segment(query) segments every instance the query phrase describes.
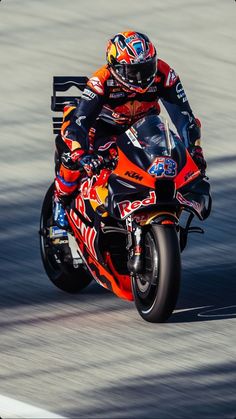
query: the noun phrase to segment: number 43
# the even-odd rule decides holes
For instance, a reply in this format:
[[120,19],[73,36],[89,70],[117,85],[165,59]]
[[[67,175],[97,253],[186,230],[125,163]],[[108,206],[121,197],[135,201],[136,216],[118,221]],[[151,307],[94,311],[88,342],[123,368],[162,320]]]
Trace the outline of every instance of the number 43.
[[157,157],[152,164],[148,171],[151,175],[155,175],[157,177],[172,177],[176,176],[177,172],[177,165],[175,161],[173,159],[164,157]]

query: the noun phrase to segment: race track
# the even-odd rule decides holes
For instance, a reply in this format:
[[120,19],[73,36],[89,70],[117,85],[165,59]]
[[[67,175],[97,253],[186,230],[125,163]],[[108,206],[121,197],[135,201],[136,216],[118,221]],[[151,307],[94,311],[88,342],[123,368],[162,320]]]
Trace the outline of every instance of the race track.
[[[68,418],[156,418],[160,419],[221,418],[233,419],[236,415],[236,248],[235,210],[236,206],[235,79],[236,53],[235,19],[236,2],[232,0],[147,0],[143,2],[134,1],[76,0],[1,0],[0,5],[0,61],[1,131],[0,290],[0,418],[25,417],[17,403],[3,407],[3,396],[40,409]],[[213,205],[212,216],[202,225],[198,220],[196,224],[205,228],[205,235],[191,235],[187,248],[183,255],[183,278],[177,309],[168,322],[162,325],[145,323],[138,314],[133,304],[120,300],[94,283],[81,294],[73,296],[61,292],[50,283],[42,267],[39,251],[38,228],[41,204],[46,190],[53,178],[53,141],[50,105],[53,75],[89,75],[104,62],[104,52],[107,39],[117,31],[133,28],[147,33],[157,45],[159,55],[179,73],[194,112],[202,120],[204,149],[208,164],[208,174],[212,185]],[[28,417],[40,417],[32,410]]]

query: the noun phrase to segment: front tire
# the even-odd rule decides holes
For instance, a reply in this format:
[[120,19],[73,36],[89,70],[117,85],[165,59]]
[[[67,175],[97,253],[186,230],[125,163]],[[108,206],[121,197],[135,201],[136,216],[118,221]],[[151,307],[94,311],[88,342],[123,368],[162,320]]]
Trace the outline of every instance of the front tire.
[[132,285],[135,303],[138,311],[144,320],[155,323],[166,321],[171,315],[176,305],[179,291],[181,275],[181,262],[179,244],[177,233],[174,226],[164,225],[152,225],[150,230],[147,231],[144,238],[144,273],[134,275],[132,279]]
[[[40,248],[43,265],[48,276],[52,283],[60,289],[69,293],[78,293],[89,285],[92,279],[92,277],[83,264],[75,268],[72,263],[72,261],[65,262],[63,259],[63,253],[58,245],[54,245],[50,239],[49,234],[49,229],[53,224],[52,207],[54,187],[54,182],[49,188],[43,202],[40,221]],[[68,247],[66,250],[69,255],[70,250],[68,245],[62,245]]]

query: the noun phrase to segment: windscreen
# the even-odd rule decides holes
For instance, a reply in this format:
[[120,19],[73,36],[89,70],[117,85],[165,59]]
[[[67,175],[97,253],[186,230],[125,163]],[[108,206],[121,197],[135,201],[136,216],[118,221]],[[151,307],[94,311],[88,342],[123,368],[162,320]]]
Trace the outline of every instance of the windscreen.
[[185,147],[176,135],[176,134],[169,130],[168,125],[166,124],[164,119],[156,115],[148,115],[138,121],[118,139],[117,144],[119,147],[133,163],[146,170],[151,166],[156,157],[160,157],[171,156],[177,162],[179,167],[182,167],[185,162]]
[[146,117],[140,120],[131,128],[131,132],[136,133],[138,141],[143,150],[152,157],[155,156],[166,156],[170,155],[175,147],[173,136],[168,127],[165,123],[165,121],[156,115]]

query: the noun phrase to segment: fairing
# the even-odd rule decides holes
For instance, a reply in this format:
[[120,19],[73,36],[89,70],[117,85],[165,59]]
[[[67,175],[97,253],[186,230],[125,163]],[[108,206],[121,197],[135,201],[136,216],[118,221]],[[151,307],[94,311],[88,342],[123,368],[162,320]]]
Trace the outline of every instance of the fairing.
[[[129,210],[125,211],[126,216],[139,209],[139,202],[141,202],[140,209],[148,210],[153,209],[146,205],[142,208],[142,202],[146,203],[150,199],[150,206],[157,205],[161,208],[165,205],[170,205],[176,208],[180,206],[194,212],[200,219],[204,219],[204,204],[205,200],[201,199],[200,195],[196,195],[197,203],[195,206],[194,197],[194,192],[190,196],[192,200],[181,198],[181,191],[185,186],[184,194],[189,193],[194,180],[198,179],[200,183],[203,182],[199,170],[182,142],[177,135],[170,130],[166,122],[155,114],[141,119],[117,139],[119,157],[118,164],[110,177],[109,182],[108,207],[113,217],[118,218],[125,218],[124,212],[119,209],[124,207],[129,195],[129,200],[137,202]],[[155,195],[155,200],[150,194],[150,188]]]
[[[139,121],[118,139],[118,163],[115,170],[103,169],[100,175],[83,181],[80,190],[68,214],[69,221],[75,235],[81,254],[93,276],[100,284],[114,292],[117,296],[129,300],[133,299],[129,272],[125,261],[128,255],[124,237],[127,232],[126,227],[126,220],[128,216],[132,215],[137,223],[153,222],[157,214],[169,214],[173,223],[179,218],[175,215],[185,209],[195,214],[201,219],[206,218],[207,214],[206,206],[209,195],[208,183],[202,180],[197,167],[185,147],[175,134],[168,130],[168,126],[158,116],[148,116]],[[114,255],[113,247],[116,241],[118,245]],[[112,229],[108,235],[102,228]],[[123,266],[119,265],[118,260],[123,260]],[[117,229],[114,236],[112,232],[113,227]]]

